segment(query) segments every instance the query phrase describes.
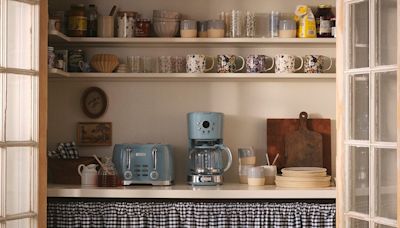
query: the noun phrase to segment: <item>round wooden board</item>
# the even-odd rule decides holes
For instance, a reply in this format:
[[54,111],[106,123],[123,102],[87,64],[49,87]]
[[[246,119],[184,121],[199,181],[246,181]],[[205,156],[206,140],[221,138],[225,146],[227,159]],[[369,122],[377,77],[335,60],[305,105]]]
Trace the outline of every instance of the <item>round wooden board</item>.
[[308,176],[310,177],[298,176],[294,177],[290,176],[276,176],[276,180],[281,181],[286,181],[303,182],[318,182],[329,181],[331,180],[331,176]]
[[281,171],[283,176],[299,177],[317,177],[326,176],[326,170],[325,168],[313,167],[290,167],[286,168],[283,168]]
[[279,187],[298,188],[316,188],[329,187],[330,185],[330,181],[309,182],[301,181],[288,181],[276,180],[276,186]]

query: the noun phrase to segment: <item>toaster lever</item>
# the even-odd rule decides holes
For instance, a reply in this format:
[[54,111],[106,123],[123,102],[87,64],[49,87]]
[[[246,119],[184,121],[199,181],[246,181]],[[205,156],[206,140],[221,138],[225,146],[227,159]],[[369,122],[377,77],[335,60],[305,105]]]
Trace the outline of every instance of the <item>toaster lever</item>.
[[131,157],[132,149],[129,147],[125,149],[126,159],[127,160],[126,163],[126,169],[124,173],[124,178],[127,179],[131,179],[133,177],[131,169]]
[[150,178],[154,180],[159,178],[159,173],[157,171],[157,151],[158,151],[156,146],[155,145],[152,149],[153,166],[153,171],[150,172]]

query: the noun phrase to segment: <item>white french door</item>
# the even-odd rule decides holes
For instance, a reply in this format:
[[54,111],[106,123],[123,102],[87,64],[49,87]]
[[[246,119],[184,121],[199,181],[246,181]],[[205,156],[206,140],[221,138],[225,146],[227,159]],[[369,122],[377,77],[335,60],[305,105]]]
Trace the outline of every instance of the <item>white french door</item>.
[[397,109],[399,101],[397,101],[398,86],[397,45],[397,14],[398,0],[344,0],[340,5],[338,10],[342,20],[341,35],[337,42],[343,42],[338,46],[344,49],[340,53],[338,61],[342,61],[339,68],[342,72],[338,81],[338,118],[342,118],[343,123],[338,125],[340,134],[338,138],[340,145],[338,155],[339,182],[338,191],[343,191],[338,199],[338,226],[352,228],[379,228],[398,227],[397,216],[397,185],[398,165],[397,138]]
[[0,0],[0,130],[0,228],[17,228],[38,227],[38,200],[39,144],[39,45],[39,0]]

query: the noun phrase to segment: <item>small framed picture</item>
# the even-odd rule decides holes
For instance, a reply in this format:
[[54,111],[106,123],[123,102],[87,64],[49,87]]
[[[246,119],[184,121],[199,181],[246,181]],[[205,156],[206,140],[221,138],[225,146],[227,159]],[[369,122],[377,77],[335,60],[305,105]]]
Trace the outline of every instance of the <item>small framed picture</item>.
[[81,146],[111,146],[112,144],[112,123],[110,122],[79,122],[77,126],[77,144]]

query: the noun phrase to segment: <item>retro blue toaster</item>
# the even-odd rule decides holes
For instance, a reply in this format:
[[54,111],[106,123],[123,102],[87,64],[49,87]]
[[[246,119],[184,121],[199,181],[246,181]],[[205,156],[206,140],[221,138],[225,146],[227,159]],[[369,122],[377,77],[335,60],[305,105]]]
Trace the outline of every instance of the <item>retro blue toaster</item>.
[[172,147],[166,144],[116,144],[114,147],[112,159],[123,185],[138,184],[167,185],[171,185],[174,180],[174,159]]

